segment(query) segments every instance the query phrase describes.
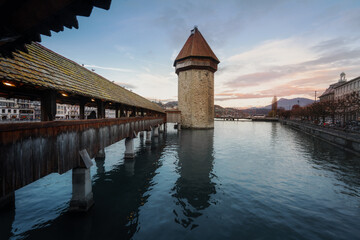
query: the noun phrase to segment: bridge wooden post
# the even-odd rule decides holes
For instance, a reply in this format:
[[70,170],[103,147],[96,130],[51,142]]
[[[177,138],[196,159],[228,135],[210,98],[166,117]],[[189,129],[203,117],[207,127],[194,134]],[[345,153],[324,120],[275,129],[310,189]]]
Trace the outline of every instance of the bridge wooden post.
[[51,121],[55,120],[56,112],[57,111],[56,106],[56,92],[54,91],[49,90],[44,92],[41,97],[41,121]]
[[125,117],[129,117],[130,116],[129,113],[129,107],[127,106],[125,106]]
[[85,106],[86,102],[83,100],[81,100],[79,104],[79,111],[80,109],[79,114],[79,119],[85,119]]
[[125,117],[126,116],[124,112],[125,110],[125,108],[123,104],[120,104],[119,109],[120,107],[120,117]]
[[120,118],[120,111],[119,104],[116,104],[115,107],[115,118]]
[[136,115],[136,107],[132,107],[131,112],[130,118],[131,117],[136,117],[137,113]]
[[105,118],[105,109],[104,102],[100,100],[97,100],[97,114],[98,114],[97,118]]

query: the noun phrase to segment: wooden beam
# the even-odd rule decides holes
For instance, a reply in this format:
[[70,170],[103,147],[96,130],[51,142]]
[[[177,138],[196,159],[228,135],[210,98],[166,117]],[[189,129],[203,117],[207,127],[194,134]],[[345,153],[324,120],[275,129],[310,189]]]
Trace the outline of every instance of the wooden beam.
[[105,109],[104,102],[100,100],[97,100],[97,114],[98,114],[97,118],[105,118]]
[[84,101],[80,101],[79,106],[79,111],[80,109],[79,115],[79,119],[85,119],[85,106],[86,102]]
[[51,90],[47,90],[49,91],[44,91],[41,97],[41,121],[51,121],[55,120],[56,112],[56,92]]

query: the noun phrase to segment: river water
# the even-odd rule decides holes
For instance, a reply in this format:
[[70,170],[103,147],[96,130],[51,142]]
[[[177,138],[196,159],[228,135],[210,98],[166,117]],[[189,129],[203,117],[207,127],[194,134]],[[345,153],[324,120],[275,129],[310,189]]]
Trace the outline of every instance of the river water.
[[73,214],[67,212],[71,195],[71,171],[61,175],[53,174],[16,191],[16,209],[12,212],[0,213],[0,239],[99,239],[360,239],[360,158],[321,141],[277,123],[253,122],[220,122],[215,122],[215,130],[183,130],[179,134],[169,126],[167,134],[153,141],[151,147],[144,144],[144,140],[137,138],[135,143],[137,153],[134,161],[124,161],[124,140],[105,149],[107,159],[103,162],[95,162],[91,170],[95,204],[87,214]]

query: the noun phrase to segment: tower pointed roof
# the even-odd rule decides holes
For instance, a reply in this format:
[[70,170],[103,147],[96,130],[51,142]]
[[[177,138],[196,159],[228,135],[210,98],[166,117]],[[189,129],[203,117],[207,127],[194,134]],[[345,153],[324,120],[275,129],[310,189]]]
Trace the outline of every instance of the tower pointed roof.
[[215,62],[220,63],[219,59],[216,56],[204,38],[196,26],[192,31],[191,29],[191,34],[184,45],[182,49],[176,58],[174,62],[174,66],[175,66],[177,62],[185,59],[191,57],[209,58],[214,60]]

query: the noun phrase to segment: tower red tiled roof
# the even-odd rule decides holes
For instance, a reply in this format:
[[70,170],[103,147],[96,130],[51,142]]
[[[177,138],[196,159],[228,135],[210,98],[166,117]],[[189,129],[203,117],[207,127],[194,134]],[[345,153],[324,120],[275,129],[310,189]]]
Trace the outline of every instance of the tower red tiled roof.
[[176,58],[174,62],[174,66],[175,66],[177,62],[186,58],[191,57],[195,57],[210,58],[214,60],[218,63],[220,63],[219,59],[216,56],[204,38],[196,26],[191,32],[191,34],[184,45],[182,49]]

